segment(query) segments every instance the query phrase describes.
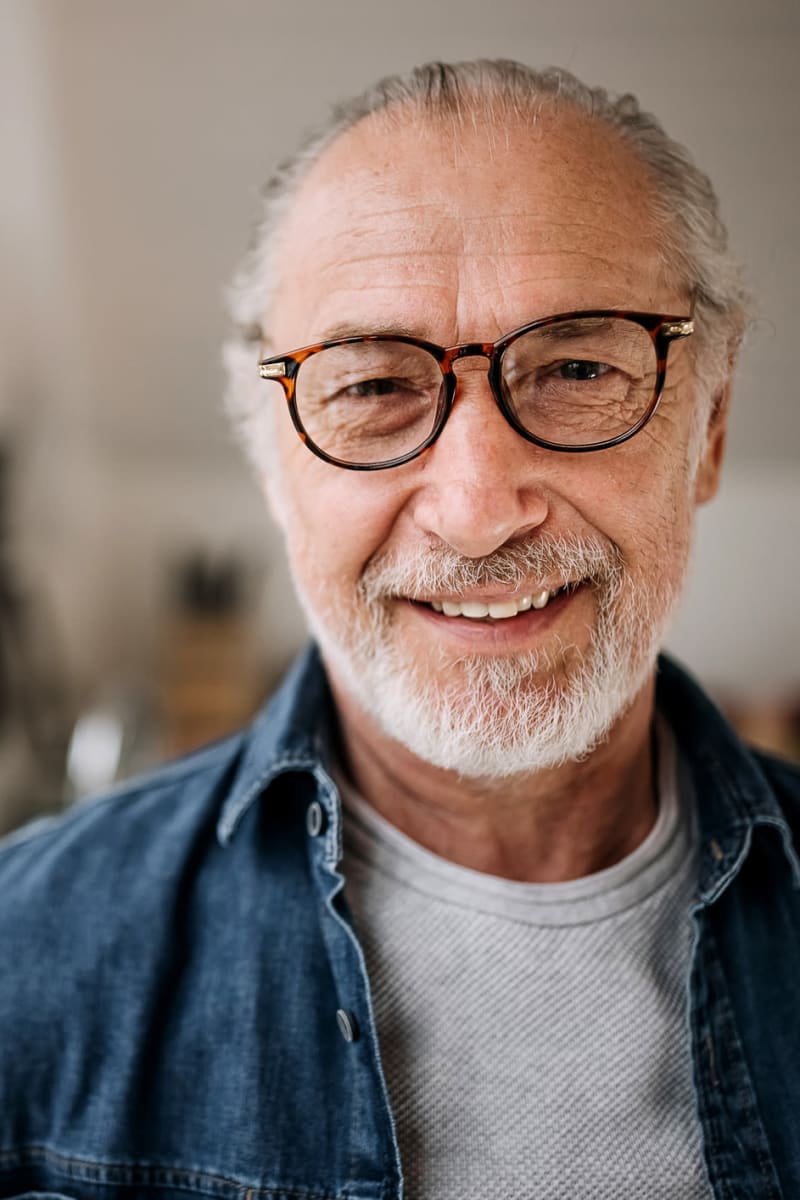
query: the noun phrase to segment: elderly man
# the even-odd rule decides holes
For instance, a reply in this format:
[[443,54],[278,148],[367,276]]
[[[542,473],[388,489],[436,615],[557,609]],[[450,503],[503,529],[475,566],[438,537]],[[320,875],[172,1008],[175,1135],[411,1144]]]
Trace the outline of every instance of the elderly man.
[[747,310],[709,182],[630,96],[615,101],[564,73],[486,62],[429,67],[386,81],[351,103],[278,174],[234,299],[241,335],[230,348],[231,397],[285,543],[315,643],[253,728],[8,843],[0,856],[2,976],[0,983],[0,1196],[281,1198],[385,1200],[791,1198],[800,1195],[800,1035],[798,1025],[797,771],[749,753],[688,677],[657,655],[687,564],[695,508],[717,490],[733,364]]

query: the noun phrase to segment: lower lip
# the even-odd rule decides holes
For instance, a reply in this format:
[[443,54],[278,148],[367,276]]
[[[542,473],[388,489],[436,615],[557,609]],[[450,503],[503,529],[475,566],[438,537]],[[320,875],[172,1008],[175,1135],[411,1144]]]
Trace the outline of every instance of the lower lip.
[[499,619],[475,619],[464,617],[449,617],[437,612],[427,605],[407,601],[411,609],[443,634],[470,646],[474,651],[483,648],[488,650],[509,649],[516,643],[530,644],[531,640],[548,630],[552,625],[577,599],[586,589],[582,586],[568,592],[561,592],[542,609],[531,608],[511,618]]

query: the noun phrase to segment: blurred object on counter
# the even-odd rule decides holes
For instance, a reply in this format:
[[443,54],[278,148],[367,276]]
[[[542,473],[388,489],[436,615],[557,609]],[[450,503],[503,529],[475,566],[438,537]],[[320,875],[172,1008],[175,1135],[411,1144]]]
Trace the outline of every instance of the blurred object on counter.
[[112,693],[99,697],[80,714],[73,728],[66,757],[65,786],[65,801],[70,802],[82,799],[106,790],[116,783],[155,765],[161,756],[161,749],[155,725],[152,699],[145,688],[130,685],[126,688],[118,687]]
[[84,713],[78,720],[72,735],[67,756],[66,773],[77,797],[88,794],[108,786],[117,776],[120,769],[124,736],[124,723],[112,712],[99,709]]
[[265,695],[264,678],[246,594],[244,566],[232,558],[216,560],[197,552],[181,563],[177,571],[172,606],[162,642],[158,674],[160,689],[160,713],[164,753],[169,757],[182,754],[235,730],[250,719]]
[[43,598],[21,584],[12,558],[10,531],[12,455],[7,444],[0,442],[0,835],[32,817],[57,809],[61,805],[63,768],[71,718],[57,640]]

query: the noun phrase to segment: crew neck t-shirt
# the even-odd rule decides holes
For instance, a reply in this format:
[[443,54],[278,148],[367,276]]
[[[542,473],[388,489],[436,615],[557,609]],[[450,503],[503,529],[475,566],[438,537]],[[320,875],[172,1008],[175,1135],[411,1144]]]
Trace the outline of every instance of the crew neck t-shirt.
[[407,1200],[710,1200],[692,1084],[687,1014],[687,988],[696,869],[692,803],[669,730],[658,727],[658,817],[648,836],[630,855],[606,870],[569,882],[530,884],[499,878],[452,863],[423,848],[384,819],[343,780],[345,893],[364,949],[384,1069],[397,1129]]

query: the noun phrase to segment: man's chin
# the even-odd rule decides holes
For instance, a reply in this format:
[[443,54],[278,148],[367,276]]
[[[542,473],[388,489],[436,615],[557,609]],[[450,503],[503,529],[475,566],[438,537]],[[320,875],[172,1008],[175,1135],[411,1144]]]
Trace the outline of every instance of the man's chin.
[[323,642],[323,656],[336,685],[380,731],[427,764],[476,780],[500,779],[582,760],[602,741],[634,697],[647,671],[628,674],[626,683],[620,686],[621,675],[604,655],[559,654],[557,668],[551,657],[538,652],[514,658],[475,656],[429,672],[414,668],[391,648],[365,655],[353,655]]

